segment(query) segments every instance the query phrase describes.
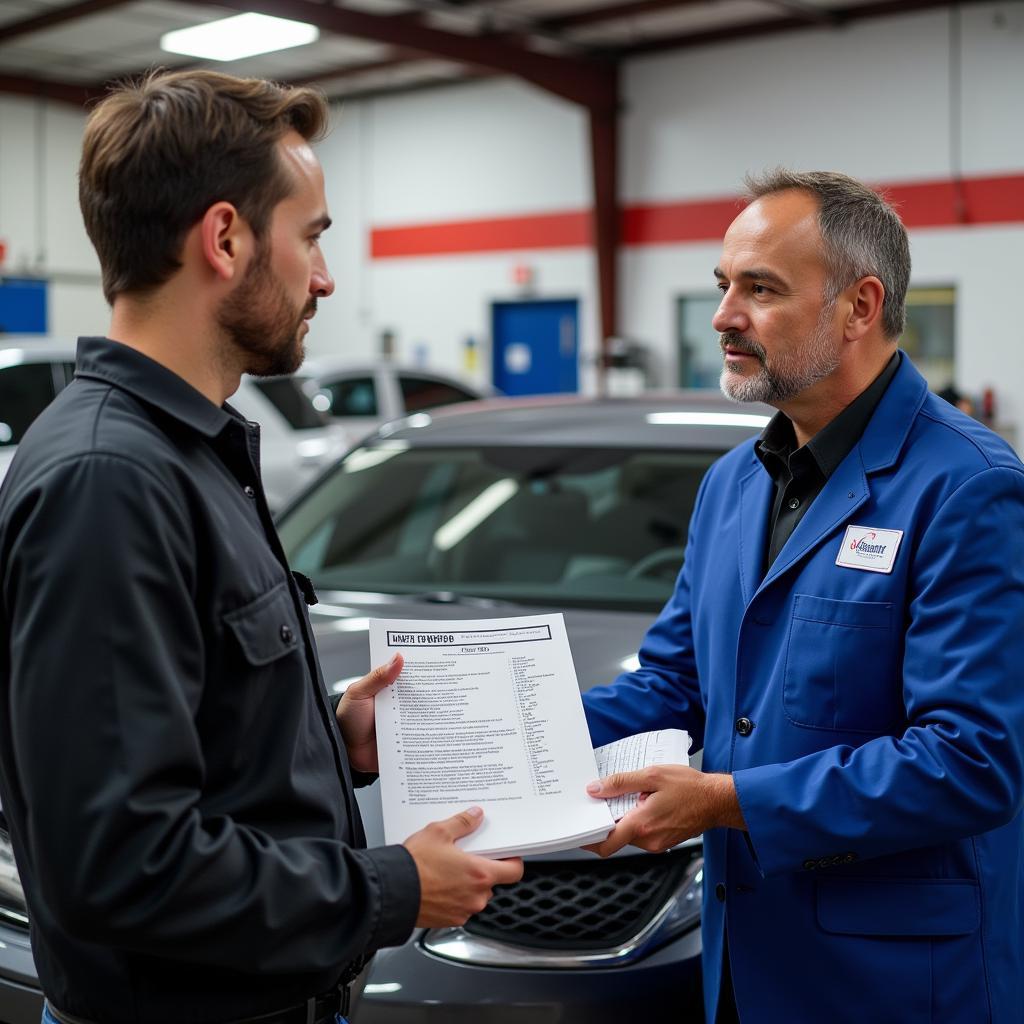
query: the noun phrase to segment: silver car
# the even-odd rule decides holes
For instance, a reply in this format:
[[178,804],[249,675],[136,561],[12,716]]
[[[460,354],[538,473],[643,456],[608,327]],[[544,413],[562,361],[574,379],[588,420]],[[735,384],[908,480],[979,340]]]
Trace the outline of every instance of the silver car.
[[[290,563],[313,579],[321,602],[310,610],[328,689],[339,692],[369,669],[369,617],[436,618],[503,616],[547,610],[563,611],[582,689],[609,681],[634,664],[643,634],[671,592],[683,555],[688,520],[699,482],[713,460],[763,427],[771,410],[730,404],[715,394],[695,392],[628,400],[547,399],[497,400],[455,406],[386,424],[326,473],[280,516],[279,529]],[[605,862],[581,850],[529,858],[522,882],[500,889],[490,905],[461,928],[418,930],[404,945],[376,955],[355,1024],[419,1024],[461,1021],[580,1024],[628,1017],[648,1024],[702,1022],[699,921],[703,895],[701,845],[696,840],[660,856],[627,849]],[[6,837],[0,833],[0,1020],[13,1024],[38,1020],[39,1002],[25,928],[25,910]],[[357,792],[371,845],[384,842],[378,785]]]
[[384,360],[361,364],[334,357],[309,358],[296,375],[317,408],[326,413],[334,424],[344,430],[351,444],[360,441],[383,423],[412,413],[435,409],[447,405],[489,397],[492,391],[475,387],[453,377],[417,367],[405,366]]
[[[261,424],[261,472],[270,508],[278,509],[315,478],[321,470],[342,455],[349,445],[347,432],[334,425],[325,414],[317,410],[299,382],[290,377],[254,378],[246,376],[229,402],[248,419]],[[76,347],[70,342],[27,336],[20,338],[7,337],[0,344],[0,477],[2,481],[21,436],[39,413],[73,379]]]

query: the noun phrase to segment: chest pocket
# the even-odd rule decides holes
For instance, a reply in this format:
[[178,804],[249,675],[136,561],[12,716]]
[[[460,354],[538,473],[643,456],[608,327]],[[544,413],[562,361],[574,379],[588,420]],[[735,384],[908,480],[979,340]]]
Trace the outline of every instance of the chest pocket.
[[246,662],[250,665],[258,668],[266,666],[296,651],[301,643],[301,634],[293,603],[286,583],[282,582],[252,602],[225,615],[224,620],[236,639]]
[[794,601],[785,666],[783,696],[786,716],[797,725],[831,730],[872,733],[885,732],[903,717],[902,690],[894,605],[887,602],[853,602],[797,594]]

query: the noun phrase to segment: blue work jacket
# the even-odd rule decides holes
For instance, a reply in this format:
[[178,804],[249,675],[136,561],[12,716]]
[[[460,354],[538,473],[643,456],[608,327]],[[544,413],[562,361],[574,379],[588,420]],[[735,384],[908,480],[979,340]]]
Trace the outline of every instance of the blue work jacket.
[[[768,572],[762,575],[774,484],[748,441],[718,461],[706,475],[695,505],[684,564],[673,595],[644,639],[638,669],[584,695],[594,744],[653,728],[688,728],[709,772],[732,772],[748,832],[718,828],[705,833],[704,971],[707,1020],[715,1020],[726,929],[735,996],[743,1024],[1021,1024],[1024,1001],[1024,817],[1024,467],[1005,442],[931,393],[906,355],[861,437],[804,515]],[[882,552],[848,550],[873,534]]]

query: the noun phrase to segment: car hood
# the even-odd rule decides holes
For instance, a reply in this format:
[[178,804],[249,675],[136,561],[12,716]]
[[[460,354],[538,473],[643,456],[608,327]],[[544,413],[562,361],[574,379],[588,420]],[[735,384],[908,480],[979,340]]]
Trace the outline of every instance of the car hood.
[[[320,603],[309,610],[328,692],[338,693],[370,669],[368,631],[369,618],[428,619],[436,620],[498,618],[556,612],[561,609],[465,598],[453,603],[451,594],[420,598],[397,595],[319,591]],[[651,613],[570,609],[563,612],[581,691],[610,681],[629,666],[653,617]],[[384,845],[379,783],[357,790],[357,798],[370,846]],[[543,856],[542,860],[588,858],[593,855],[577,849]]]

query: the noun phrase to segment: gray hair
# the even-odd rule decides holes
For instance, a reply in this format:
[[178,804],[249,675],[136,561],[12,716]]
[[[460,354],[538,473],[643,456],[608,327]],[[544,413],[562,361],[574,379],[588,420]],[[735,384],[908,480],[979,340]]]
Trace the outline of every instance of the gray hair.
[[781,167],[758,175],[749,175],[745,178],[746,198],[753,201],[764,196],[792,189],[802,190],[813,195],[819,202],[818,223],[822,239],[827,272],[826,289],[828,302],[833,302],[844,289],[866,275],[877,277],[884,287],[882,326],[887,337],[896,341],[905,329],[905,302],[911,264],[907,232],[895,210],[884,197],[856,179],[837,172],[796,172]]

